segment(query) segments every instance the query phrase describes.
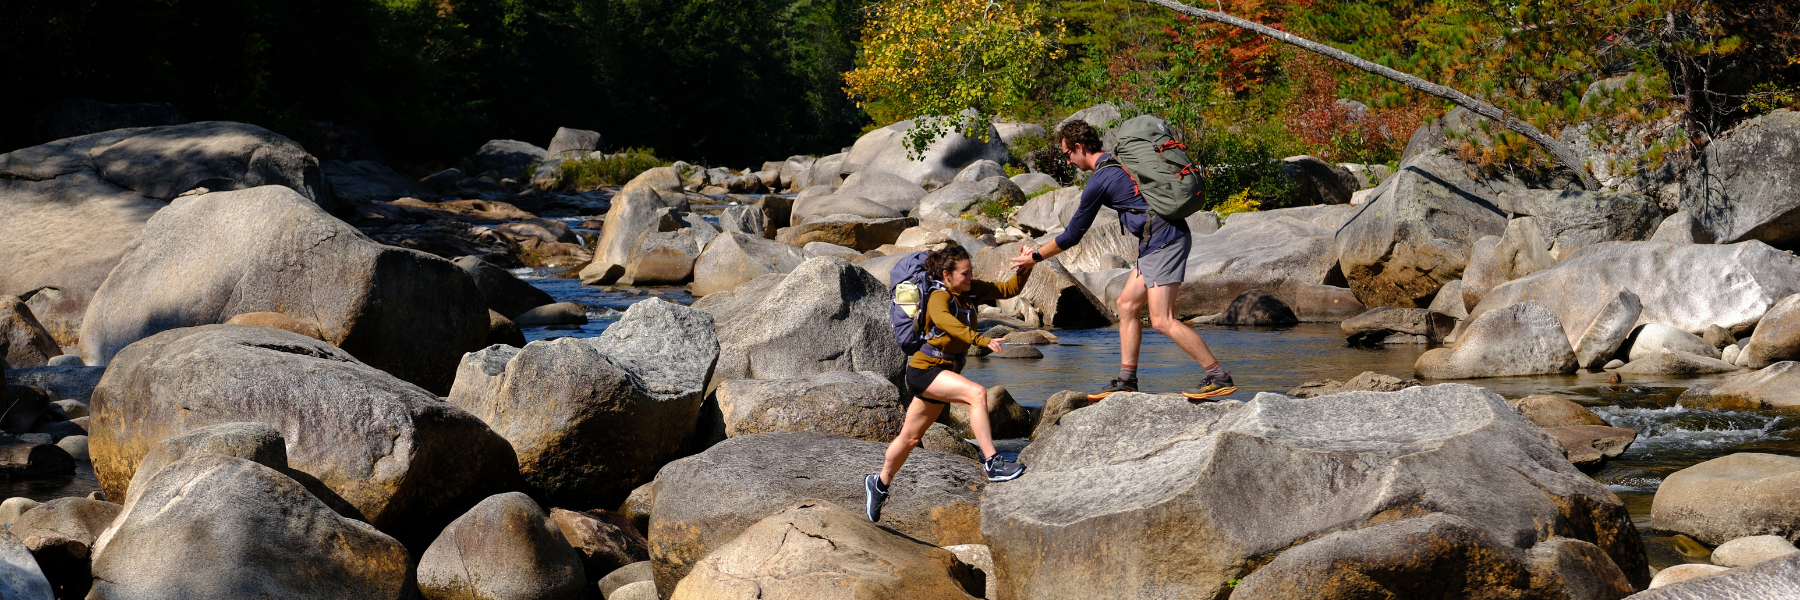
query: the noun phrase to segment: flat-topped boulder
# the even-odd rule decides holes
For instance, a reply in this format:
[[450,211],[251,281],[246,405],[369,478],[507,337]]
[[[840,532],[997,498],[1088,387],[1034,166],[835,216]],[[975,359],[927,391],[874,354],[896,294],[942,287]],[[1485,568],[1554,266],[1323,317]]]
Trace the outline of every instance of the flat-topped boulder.
[[829,372],[803,378],[777,379],[739,379],[722,383],[716,394],[727,437],[782,431],[811,431],[879,442],[888,442],[899,434],[904,422],[906,407],[901,401],[901,391],[883,375],[865,372]]
[[1791,508],[1800,500],[1800,458],[1772,454],[1741,452],[1702,462],[1669,475],[1658,488],[1652,506],[1652,524],[1656,530],[1684,534],[1704,543],[1716,545],[1736,538],[1757,535],[1779,535],[1791,539],[1800,534],[1800,514]]
[[1359,598],[1371,595],[1465,597],[1501,593],[1526,597],[1565,587],[1605,590],[1605,597],[1621,597],[1650,579],[1640,539],[1619,499],[1569,464],[1561,452],[1495,394],[1480,388],[1451,384],[1389,392],[1352,392],[1305,400],[1264,393],[1249,402],[1194,403],[1178,396],[1120,394],[1061,417],[1059,425],[1026,448],[1019,459],[1031,467],[1019,481],[988,487],[983,497],[983,524],[1002,585],[1017,597],[1107,597],[1125,589],[1147,598],[1213,597],[1229,591],[1234,598]]
[[[669,463],[658,474],[649,534],[658,590],[672,590],[702,560],[758,522],[808,499],[818,499],[841,506],[859,507],[863,501],[862,476],[879,470],[887,444],[809,432],[779,432],[731,438],[700,454]],[[894,494],[883,509],[881,525],[920,541],[939,546],[982,542],[980,499],[985,482],[979,466],[963,457],[916,448],[893,483]]]
[[159,332],[176,328],[223,323],[235,315],[252,312],[279,312],[311,323],[326,341],[368,364],[437,393],[448,390],[460,354],[482,347],[489,329],[483,295],[468,275],[449,261],[425,253],[377,243],[295,191],[279,185],[182,197],[155,215],[93,296],[82,325],[82,356],[88,365],[105,366],[127,345]]
[[775,240],[801,247],[813,242],[825,242],[854,249],[859,252],[865,252],[895,242],[903,231],[919,223],[916,219],[909,217],[863,217],[853,215],[835,214],[831,215],[816,215],[797,225],[781,229]]

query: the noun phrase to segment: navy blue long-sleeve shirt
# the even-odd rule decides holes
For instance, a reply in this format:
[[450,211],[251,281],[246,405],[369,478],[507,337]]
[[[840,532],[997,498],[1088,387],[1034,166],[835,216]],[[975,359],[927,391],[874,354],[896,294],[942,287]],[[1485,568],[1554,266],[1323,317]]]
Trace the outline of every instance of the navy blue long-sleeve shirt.
[[[1150,213],[1129,211],[1149,211],[1149,205],[1137,192],[1136,184],[1121,168],[1109,168],[1099,169],[1088,179],[1077,210],[1064,231],[1054,239],[1058,247],[1066,250],[1074,247],[1088,231],[1102,206],[1118,211],[1120,220],[1130,233],[1140,238]],[[1140,243],[1141,250],[1145,253],[1159,249],[1191,233],[1185,220],[1166,222],[1147,243]],[[1101,154],[1100,161],[1110,158],[1110,154]]]

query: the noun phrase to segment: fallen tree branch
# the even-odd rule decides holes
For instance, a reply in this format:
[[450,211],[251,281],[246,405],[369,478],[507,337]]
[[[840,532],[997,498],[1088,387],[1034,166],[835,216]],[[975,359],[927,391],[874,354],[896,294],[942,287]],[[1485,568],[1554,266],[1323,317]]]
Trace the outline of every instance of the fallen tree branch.
[[1316,42],[1258,23],[1215,11],[1200,9],[1171,0],[1136,0],[1149,4],[1159,5],[1183,14],[1240,28],[1316,53],[1364,71],[1395,81],[1412,89],[1445,99],[1496,122],[1544,147],[1561,164],[1578,175],[1587,190],[1598,190],[1600,185],[1568,145],[1544,133],[1528,123],[1513,117],[1494,105],[1484,102],[1452,88],[1425,80],[1364,59],[1324,44]]

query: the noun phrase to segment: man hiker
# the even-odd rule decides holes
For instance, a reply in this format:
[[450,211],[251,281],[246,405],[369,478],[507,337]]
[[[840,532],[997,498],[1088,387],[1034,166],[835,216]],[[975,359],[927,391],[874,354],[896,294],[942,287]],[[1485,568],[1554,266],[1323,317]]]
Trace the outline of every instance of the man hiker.
[[1215,398],[1237,391],[1229,372],[1223,369],[1196,331],[1175,318],[1173,312],[1179,287],[1185,276],[1185,263],[1192,244],[1192,234],[1185,220],[1169,222],[1149,210],[1151,206],[1141,197],[1134,179],[1113,156],[1101,152],[1100,134],[1089,124],[1079,119],[1060,126],[1056,137],[1069,162],[1082,170],[1093,171],[1082,194],[1079,207],[1064,231],[1032,254],[1011,259],[1017,268],[1026,268],[1075,246],[1090,228],[1101,205],[1116,210],[1124,227],[1140,239],[1140,257],[1116,303],[1119,317],[1121,364],[1119,376],[1099,391],[1087,395],[1089,399],[1098,400],[1116,392],[1138,391],[1137,369],[1143,328],[1137,316],[1147,303],[1152,327],[1172,340],[1204,369],[1204,378],[1194,387],[1181,393],[1189,399]]

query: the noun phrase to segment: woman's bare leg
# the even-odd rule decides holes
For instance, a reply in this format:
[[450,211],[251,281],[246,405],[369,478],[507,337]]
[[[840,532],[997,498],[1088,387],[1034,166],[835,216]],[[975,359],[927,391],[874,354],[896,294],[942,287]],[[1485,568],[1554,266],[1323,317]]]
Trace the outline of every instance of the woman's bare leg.
[[883,485],[891,485],[895,476],[910,454],[913,448],[919,446],[925,433],[932,423],[936,422],[945,405],[931,403],[915,398],[908,407],[902,431],[888,447],[880,476]]
[[987,390],[982,386],[957,373],[949,371],[942,371],[922,395],[929,398],[968,405],[970,427],[985,458],[993,457],[997,452],[993,444],[987,404]]

